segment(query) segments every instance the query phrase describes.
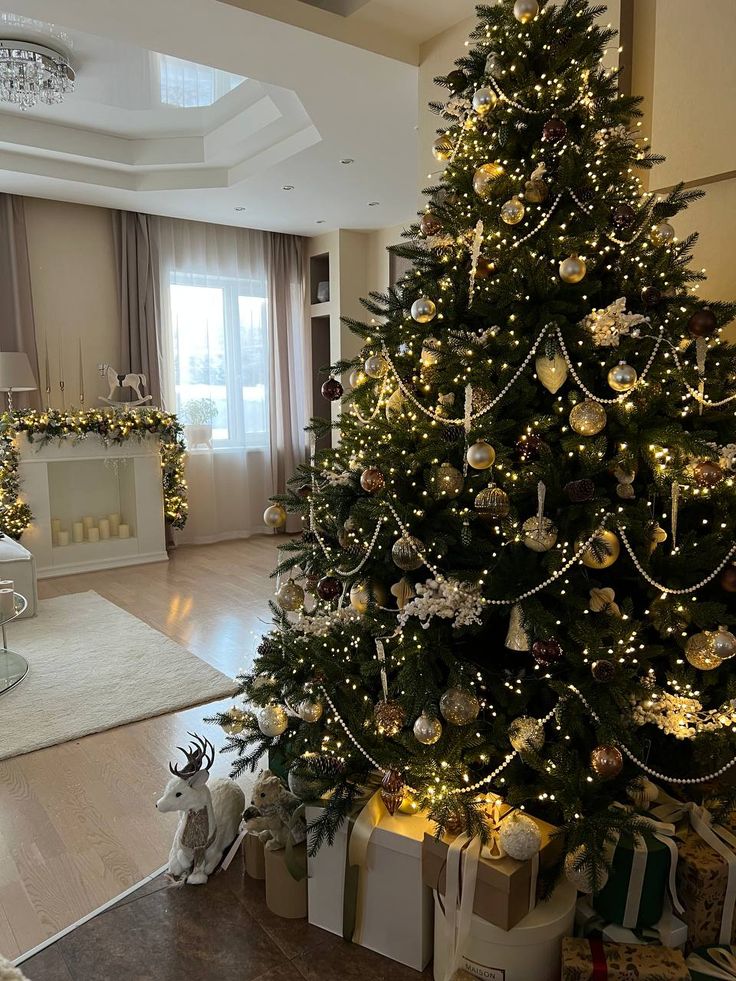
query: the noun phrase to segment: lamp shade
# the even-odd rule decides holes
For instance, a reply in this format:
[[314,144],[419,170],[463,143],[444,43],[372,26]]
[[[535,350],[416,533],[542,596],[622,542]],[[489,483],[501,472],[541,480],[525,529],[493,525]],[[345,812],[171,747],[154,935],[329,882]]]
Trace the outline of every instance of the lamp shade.
[[0,391],[8,392],[33,391],[37,389],[37,384],[27,354],[20,352],[0,352]]

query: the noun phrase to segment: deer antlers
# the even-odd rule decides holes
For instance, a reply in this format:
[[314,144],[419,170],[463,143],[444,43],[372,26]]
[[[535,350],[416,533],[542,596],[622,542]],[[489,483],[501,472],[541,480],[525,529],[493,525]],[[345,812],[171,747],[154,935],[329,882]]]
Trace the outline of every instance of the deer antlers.
[[201,770],[209,770],[213,763],[215,754],[214,748],[210,741],[194,733],[188,732],[194,741],[187,749],[176,747],[185,755],[187,762],[182,768],[175,764],[169,763],[170,772],[174,775],[183,779],[188,779]]

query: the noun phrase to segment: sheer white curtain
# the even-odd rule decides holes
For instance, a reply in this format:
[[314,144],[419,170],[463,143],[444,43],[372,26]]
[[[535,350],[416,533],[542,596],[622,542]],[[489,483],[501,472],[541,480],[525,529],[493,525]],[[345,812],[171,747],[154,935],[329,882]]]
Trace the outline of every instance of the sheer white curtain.
[[[287,425],[287,439],[296,445],[296,455],[302,460],[306,419],[303,296],[303,283],[273,284],[269,233],[159,217],[157,221],[161,256],[163,404],[178,414],[184,426],[189,455],[187,467],[190,515],[186,528],[176,538],[183,543],[204,543],[263,532],[262,513],[270,495],[283,489],[277,460],[281,453],[276,436],[283,442],[282,425],[274,426],[273,415],[283,416],[276,399],[285,382],[297,394],[295,419],[297,434]],[[279,349],[279,326],[283,327],[283,315],[271,294],[274,286],[298,306],[298,315],[290,327],[291,356],[275,381],[273,363]],[[293,379],[283,379],[284,371],[293,372]]]

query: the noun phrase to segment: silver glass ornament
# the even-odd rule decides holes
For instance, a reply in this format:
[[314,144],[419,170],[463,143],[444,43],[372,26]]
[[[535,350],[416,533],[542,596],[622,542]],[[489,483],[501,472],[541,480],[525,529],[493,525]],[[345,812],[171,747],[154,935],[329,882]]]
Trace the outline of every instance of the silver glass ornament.
[[418,742],[424,745],[433,745],[438,742],[442,734],[442,726],[440,720],[434,716],[423,712],[417,719],[414,724],[413,729],[414,735]]

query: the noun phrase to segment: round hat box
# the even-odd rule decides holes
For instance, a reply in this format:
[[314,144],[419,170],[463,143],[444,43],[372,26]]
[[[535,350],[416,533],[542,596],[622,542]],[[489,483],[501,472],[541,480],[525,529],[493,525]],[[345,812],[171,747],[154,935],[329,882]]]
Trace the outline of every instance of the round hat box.
[[[573,929],[577,891],[570,883],[562,882],[556,888],[548,901],[540,903],[511,930],[506,931],[473,914],[469,938],[463,947],[457,968],[464,969],[470,976],[490,981],[559,981],[561,969],[561,940],[572,933]],[[450,947],[447,936],[443,900],[435,891],[434,981],[444,981],[447,969],[447,958]]]

